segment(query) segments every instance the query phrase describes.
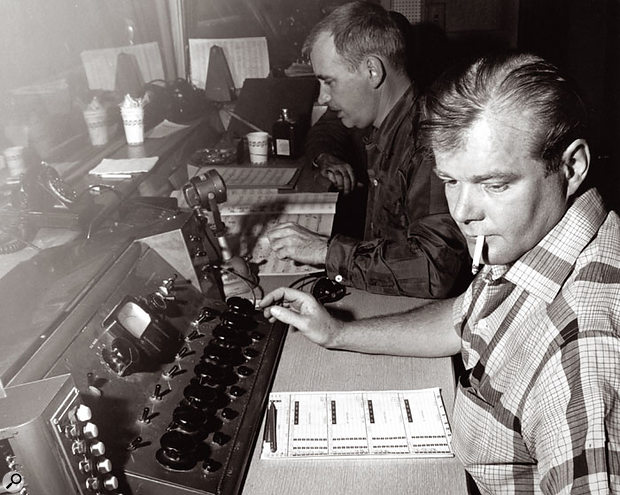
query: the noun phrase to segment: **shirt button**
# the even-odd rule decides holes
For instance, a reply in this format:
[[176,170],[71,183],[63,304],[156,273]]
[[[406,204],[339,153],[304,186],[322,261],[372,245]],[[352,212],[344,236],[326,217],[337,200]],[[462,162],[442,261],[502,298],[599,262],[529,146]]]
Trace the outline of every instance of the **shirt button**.
[[377,180],[376,178],[372,180],[372,183],[376,188],[379,184],[378,178]]
[[340,283],[344,280],[343,279],[342,275],[339,274],[335,276],[334,279],[336,282]]

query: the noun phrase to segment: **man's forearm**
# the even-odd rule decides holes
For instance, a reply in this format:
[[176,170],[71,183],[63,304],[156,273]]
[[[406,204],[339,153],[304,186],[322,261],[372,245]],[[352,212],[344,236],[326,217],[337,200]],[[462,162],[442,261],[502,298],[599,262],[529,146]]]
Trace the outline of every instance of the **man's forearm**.
[[381,354],[418,357],[440,357],[453,355],[459,352],[461,341],[453,326],[452,313],[453,298],[436,302],[407,312],[389,316],[382,316],[345,323],[343,330],[337,333],[326,346],[331,349],[346,350],[371,354]]

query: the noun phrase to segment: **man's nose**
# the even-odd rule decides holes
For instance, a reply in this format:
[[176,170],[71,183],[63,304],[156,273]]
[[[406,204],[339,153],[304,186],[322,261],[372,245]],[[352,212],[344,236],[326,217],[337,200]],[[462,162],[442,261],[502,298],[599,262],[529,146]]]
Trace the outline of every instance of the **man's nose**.
[[477,192],[478,189],[476,185],[464,184],[458,186],[455,191],[448,195],[451,214],[455,221],[459,223],[467,223],[474,221],[481,220],[483,217],[481,202]]
[[329,94],[329,90],[327,89],[325,84],[321,82],[320,87],[320,92],[317,101],[320,105],[323,105],[328,104],[331,99],[331,95]]

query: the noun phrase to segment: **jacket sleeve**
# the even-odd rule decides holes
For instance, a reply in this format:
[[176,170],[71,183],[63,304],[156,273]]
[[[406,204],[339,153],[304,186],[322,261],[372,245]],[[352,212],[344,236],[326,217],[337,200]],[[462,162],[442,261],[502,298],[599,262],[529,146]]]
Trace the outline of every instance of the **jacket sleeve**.
[[425,298],[445,298],[461,293],[472,279],[469,270],[471,261],[467,249],[465,240],[449,214],[442,184],[433,173],[431,163],[411,168],[411,176],[402,177],[402,193],[405,198],[406,221],[405,234],[398,237],[383,237],[363,241],[339,235],[334,236],[329,243],[326,261],[326,270],[329,277],[341,280],[343,284],[375,293]]

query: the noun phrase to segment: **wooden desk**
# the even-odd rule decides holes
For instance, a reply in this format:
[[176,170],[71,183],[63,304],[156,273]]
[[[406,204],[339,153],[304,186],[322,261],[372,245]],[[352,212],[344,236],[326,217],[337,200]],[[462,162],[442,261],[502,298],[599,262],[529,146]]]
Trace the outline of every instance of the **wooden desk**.
[[[262,442],[258,441],[242,493],[249,495],[309,495],[330,493],[340,495],[457,494],[467,494],[465,471],[457,459],[392,459],[354,460],[350,459],[308,460],[260,460]],[[455,394],[454,376],[450,359],[420,359],[362,354],[327,350],[310,342],[301,333],[289,330],[273,386],[271,391],[387,390],[440,387],[448,416],[451,420]],[[387,297],[351,290],[351,294],[334,304],[339,310],[350,311],[355,318],[401,311],[423,305],[428,301],[401,297]]]

